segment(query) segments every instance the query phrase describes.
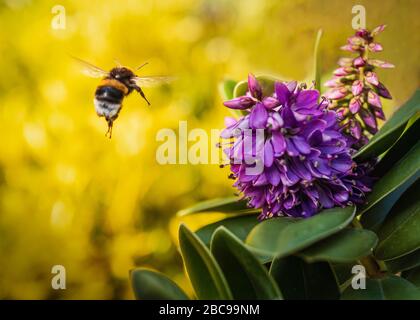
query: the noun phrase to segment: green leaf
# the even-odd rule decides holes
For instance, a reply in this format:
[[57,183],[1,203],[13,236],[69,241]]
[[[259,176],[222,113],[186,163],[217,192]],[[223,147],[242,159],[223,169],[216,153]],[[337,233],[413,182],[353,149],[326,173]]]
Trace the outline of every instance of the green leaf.
[[258,224],[259,221],[256,215],[245,215],[243,216],[233,217],[221,220],[211,224],[205,226],[196,231],[197,236],[208,246],[210,245],[210,241],[213,234],[218,227],[223,226],[233,233],[236,236],[243,241],[245,240],[247,236],[254,226]]
[[317,35],[314,50],[314,73],[315,87],[321,94],[321,62],[320,47],[320,43],[322,36],[323,32],[320,28],[317,33]]
[[408,281],[412,283],[418,287],[419,289],[420,287],[420,267],[419,267],[403,272],[402,276]]
[[383,222],[395,204],[401,196],[420,176],[420,172],[418,172],[411,177],[403,184],[385,197],[367,211],[362,214],[360,221],[363,227],[371,230],[377,232]]
[[338,299],[340,295],[339,289],[334,276],[333,271],[328,263],[324,262],[312,263],[306,263],[300,258],[293,256],[289,256],[285,258],[275,258],[271,265],[270,274],[276,281],[286,300],[319,299]]
[[420,266],[420,249],[417,250],[407,255],[406,255],[396,259],[393,259],[385,261],[386,266],[389,271],[393,273],[395,273],[411,269],[415,267]]
[[350,285],[343,293],[341,299],[346,300],[415,300],[420,299],[420,292],[418,288],[406,280],[402,278],[392,275],[379,279],[366,279],[366,289],[354,289]]
[[229,213],[236,214],[242,214],[246,213],[257,212],[257,210],[248,207],[246,200],[241,200],[237,197],[228,197],[226,198],[218,198],[204,201],[196,204],[188,208],[181,210],[176,214],[179,216],[185,216],[198,213],[209,212]]
[[[268,254],[274,254],[281,257],[294,253],[311,245],[341,230],[351,222],[354,216],[355,211],[355,207],[348,207],[344,208],[334,208],[325,210],[310,218],[297,220],[293,223],[290,218],[282,218],[270,219],[256,226],[251,232],[246,240],[247,244],[260,250]],[[283,224],[276,233],[275,227]],[[272,227],[271,224],[276,224]],[[283,219],[284,221],[278,220]]]
[[130,273],[131,282],[134,293],[136,299],[147,300],[188,300],[188,296],[178,286],[178,285],[166,276],[158,272],[142,268],[134,269]]
[[[261,76],[256,76],[256,78],[260,84],[262,88],[263,94],[263,96],[271,96],[274,92],[274,85],[275,81],[282,81],[277,78],[272,76],[266,75],[259,75]],[[235,86],[234,91],[234,97],[237,97],[242,96],[246,94],[248,90],[248,85],[247,80],[245,80],[240,82]]]
[[411,178],[419,172],[420,164],[420,142],[417,142],[415,146],[386,174],[380,180],[376,182],[371,193],[367,196],[367,204],[360,208],[358,214],[362,214],[371,208],[376,204]]
[[368,230],[358,229],[346,229],[325,239],[298,253],[299,256],[305,259],[308,263],[319,261],[326,261],[338,263],[343,263],[355,261],[372,253],[373,248],[376,246],[378,240],[376,234]]
[[394,259],[403,256],[420,248],[420,239],[419,235],[420,227],[420,200],[419,196],[420,186],[420,180],[417,180],[402,196],[397,203],[392,209],[390,213],[385,220],[378,232],[379,243],[375,251],[375,255],[378,259],[385,260]]
[[253,228],[246,239],[246,244],[260,252],[271,256],[275,254],[278,248],[277,244],[277,240],[280,233],[288,226],[293,223],[296,223],[300,219],[296,219],[287,217],[278,217],[262,221]]
[[410,118],[420,111],[420,90],[416,90],[413,96],[402,106],[392,116],[372,138],[369,143],[356,153],[354,157],[357,161],[366,160],[378,156],[384,152],[396,141],[403,131]]
[[381,177],[393,167],[416,143],[419,139],[420,133],[420,119],[416,119],[411,125],[409,124],[406,126],[408,127],[398,140],[386,153],[375,167],[373,173],[372,171],[372,176]]
[[225,278],[219,266],[204,243],[192,232],[184,225],[182,224],[179,230],[179,239],[181,252],[185,267],[195,292],[198,298],[211,300],[222,299],[231,299],[232,295]]
[[230,231],[223,227],[219,227],[216,231],[211,241],[211,251],[219,264],[231,289],[234,299],[281,299],[282,296],[274,280],[269,276],[267,271],[264,266],[259,263],[252,253],[248,251],[240,240],[233,235]]
[[[234,97],[233,93],[235,87],[237,83],[236,81],[228,79],[219,84],[219,91],[221,96],[224,101],[233,99]],[[240,118],[243,114],[242,110],[238,110],[229,108],[228,109],[232,114],[235,118]]]
[[229,79],[226,80],[219,84],[219,91],[221,95],[223,100],[229,100],[233,99],[234,96],[233,95],[234,89],[237,83],[236,81]]

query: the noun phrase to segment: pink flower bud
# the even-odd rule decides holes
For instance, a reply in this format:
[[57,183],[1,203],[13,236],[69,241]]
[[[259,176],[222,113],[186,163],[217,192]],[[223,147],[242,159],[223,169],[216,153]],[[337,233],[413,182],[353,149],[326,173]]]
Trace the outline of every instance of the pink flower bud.
[[380,108],[382,107],[382,105],[379,97],[376,93],[371,90],[368,94],[368,103],[373,106]]
[[242,97],[234,98],[234,99],[223,102],[224,105],[229,108],[234,109],[244,110],[249,108],[253,106],[255,103],[255,102],[251,97],[245,96],[240,96]]
[[338,86],[342,84],[341,83],[338,79],[333,79],[326,81],[324,84],[325,87],[333,88]]
[[375,116],[369,111],[363,108],[361,108],[359,113],[363,121],[368,128],[375,130],[377,130],[377,125]]
[[384,68],[394,68],[394,65],[390,63],[381,60],[375,59],[369,59],[368,62],[370,64],[377,67]]
[[387,99],[392,99],[392,97],[390,93],[386,87],[381,83],[379,81],[379,84],[377,86],[377,91],[379,95]]
[[352,93],[354,96],[358,96],[363,90],[363,85],[362,81],[358,80],[357,80],[353,82],[352,87]]
[[350,44],[346,45],[345,45],[340,48],[342,50],[351,52],[355,52],[361,49],[361,47],[359,46],[348,45]]
[[348,67],[352,66],[352,63],[354,61],[350,58],[340,58],[338,62],[338,65],[342,67]]
[[366,71],[365,78],[366,80],[373,85],[376,86],[379,84],[378,78],[376,74],[376,73],[369,71],[367,73]]
[[386,26],[387,25],[381,25],[379,26],[372,30],[374,31],[371,32],[371,36],[373,37],[379,34],[384,31],[384,30]]
[[349,74],[350,74],[355,71],[355,69],[350,67],[342,67],[337,69],[332,73],[336,76],[345,76]]
[[325,96],[327,99],[336,100],[340,99],[346,96],[348,93],[347,89],[343,87],[335,89],[334,89],[326,93]]
[[356,114],[359,110],[361,106],[361,102],[359,98],[355,97],[351,99],[349,105],[349,109],[352,114]]
[[373,111],[375,116],[379,119],[383,120],[387,120],[386,119],[385,115],[382,109],[376,109]]
[[378,43],[370,43],[368,46],[369,50],[372,52],[378,52],[383,51],[383,47]]
[[353,45],[359,46],[363,44],[364,44],[364,39],[360,37],[356,36],[351,36],[353,37],[349,37],[347,41],[348,41],[348,44]]
[[259,100],[261,99],[262,95],[262,89],[259,83],[253,74],[250,73],[248,76],[248,88],[251,95]]
[[353,64],[356,67],[360,67],[365,65],[366,63],[366,61],[361,57],[356,57],[358,58],[354,59]]
[[362,133],[362,129],[360,124],[359,121],[355,120],[350,122],[350,132],[352,136],[358,140],[361,138]]

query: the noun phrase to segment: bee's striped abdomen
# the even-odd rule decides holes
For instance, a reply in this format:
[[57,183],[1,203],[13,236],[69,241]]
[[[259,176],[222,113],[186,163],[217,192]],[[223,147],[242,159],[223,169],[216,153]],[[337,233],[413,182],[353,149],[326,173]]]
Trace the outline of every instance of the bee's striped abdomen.
[[102,116],[106,118],[106,120],[110,120],[112,121],[116,119],[121,108],[124,96],[128,93],[128,89],[125,85],[118,81],[113,79],[104,79],[96,90],[95,95],[94,103],[96,112],[98,116]]
[[110,86],[102,86],[98,87],[95,93],[96,100],[97,99],[101,101],[106,101],[112,103],[121,103],[123,99],[124,95],[123,91],[117,88]]

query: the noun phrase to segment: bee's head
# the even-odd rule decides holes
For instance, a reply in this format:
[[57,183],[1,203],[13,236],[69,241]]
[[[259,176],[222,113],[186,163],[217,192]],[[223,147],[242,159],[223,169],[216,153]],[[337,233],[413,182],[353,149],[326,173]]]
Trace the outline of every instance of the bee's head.
[[126,67],[114,67],[110,72],[110,76],[118,80],[127,80],[135,76],[135,75],[133,72],[133,71]]

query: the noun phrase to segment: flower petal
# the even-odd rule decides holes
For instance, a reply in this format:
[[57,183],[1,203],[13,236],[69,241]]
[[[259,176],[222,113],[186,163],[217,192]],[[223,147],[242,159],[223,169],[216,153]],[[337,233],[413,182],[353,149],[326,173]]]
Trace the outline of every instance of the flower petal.
[[274,87],[275,85],[275,90],[276,96],[280,104],[281,105],[285,106],[287,104],[290,94],[290,92],[288,88],[284,83],[276,81]]
[[291,139],[296,149],[302,154],[308,154],[311,152],[311,148],[310,146],[303,137],[299,136],[292,136]]
[[318,104],[319,94],[320,93],[316,90],[303,90],[298,93],[296,100],[296,109],[298,110],[302,108],[305,109],[309,109],[316,108]]
[[248,76],[248,89],[251,95],[259,100],[261,100],[262,96],[262,90],[261,86],[258,81],[253,74],[250,73]]
[[268,109],[272,109],[278,106],[279,106],[279,101],[276,99],[272,97],[267,97],[263,99],[263,103],[266,108]]
[[255,107],[252,110],[250,116],[250,125],[252,129],[261,129],[265,128],[267,123],[268,117],[268,113],[266,109],[262,103],[257,103]]
[[223,102],[224,105],[229,108],[234,109],[244,110],[249,108],[253,106],[255,103],[255,101],[250,97],[245,96],[241,96],[241,97],[234,98],[234,99]]
[[280,132],[276,131],[275,130],[272,134],[271,141],[272,141],[273,149],[276,155],[276,156],[280,156],[285,152],[286,148],[286,142],[284,137]]
[[266,167],[270,167],[273,165],[274,159],[274,152],[273,147],[270,140],[268,140],[265,142],[264,149],[264,166]]

